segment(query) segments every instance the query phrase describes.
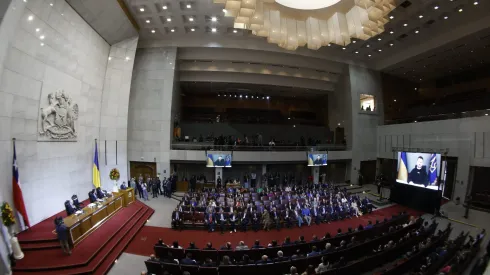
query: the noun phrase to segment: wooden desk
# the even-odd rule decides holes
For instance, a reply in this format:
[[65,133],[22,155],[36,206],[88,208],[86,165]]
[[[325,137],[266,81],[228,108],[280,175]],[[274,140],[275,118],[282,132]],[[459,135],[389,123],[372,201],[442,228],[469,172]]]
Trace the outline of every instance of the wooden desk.
[[106,198],[104,202],[102,202],[100,207],[95,207],[91,208],[87,206],[88,207],[83,208],[83,213],[80,215],[73,214],[65,218],[64,222],[69,231],[69,240],[72,245],[75,246],[89,234],[100,226],[104,222],[122,208],[123,204],[123,195],[116,193],[110,198]]
[[189,187],[189,182],[185,181],[178,181],[176,184],[176,191],[179,192],[187,192]]
[[123,206],[126,207],[133,202],[134,202],[135,198],[135,193],[133,188],[128,188],[125,190],[120,189],[119,192],[112,194],[121,194],[123,198]]

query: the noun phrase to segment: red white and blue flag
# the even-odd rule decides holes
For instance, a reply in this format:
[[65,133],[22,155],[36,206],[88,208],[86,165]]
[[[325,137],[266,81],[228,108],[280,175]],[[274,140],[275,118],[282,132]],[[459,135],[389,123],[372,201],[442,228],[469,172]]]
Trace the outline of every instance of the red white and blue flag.
[[14,142],[14,148],[12,174],[13,193],[13,197],[14,205],[17,211],[17,215],[19,216],[19,227],[21,230],[25,230],[25,226],[30,227],[30,223],[29,222],[27,213],[24,202],[20,181],[16,156],[16,148]]

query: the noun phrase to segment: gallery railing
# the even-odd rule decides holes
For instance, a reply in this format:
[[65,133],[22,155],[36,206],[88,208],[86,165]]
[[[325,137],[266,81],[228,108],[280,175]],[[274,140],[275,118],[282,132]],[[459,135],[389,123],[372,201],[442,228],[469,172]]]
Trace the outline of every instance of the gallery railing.
[[202,143],[196,142],[175,142],[171,144],[173,150],[201,150],[228,151],[343,151],[347,149],[347,146],[342,144],[324,144],[313,146],[306,146],[284,145],[267,146],[237,145],[214,145],[213,143],[203,142]]

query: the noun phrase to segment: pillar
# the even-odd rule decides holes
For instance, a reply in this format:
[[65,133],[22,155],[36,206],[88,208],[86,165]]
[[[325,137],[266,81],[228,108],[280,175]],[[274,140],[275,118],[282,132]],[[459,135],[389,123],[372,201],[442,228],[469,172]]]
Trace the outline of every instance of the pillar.
[[312,166],[311,169],[312,169],[313,183],[317,184],[318,183],[320,182],[319,172],[320,168],[319,166]]
[[215,185],[216,187],[218,177],[220,177],[222,181],[223,186],[224,184],[223,167],[215,167]]

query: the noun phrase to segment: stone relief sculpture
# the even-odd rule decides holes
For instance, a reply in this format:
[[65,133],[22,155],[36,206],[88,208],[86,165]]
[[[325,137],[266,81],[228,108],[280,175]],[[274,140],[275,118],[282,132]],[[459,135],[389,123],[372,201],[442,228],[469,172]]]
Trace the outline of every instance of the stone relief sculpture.
[[77,134],[76,123],[78,119],[79,110],[78,106],[67,93],[60,89],[55,92],[48,94],[47,99],[48,103],[46,107],[41,107],[40,114],[40,120],[39,133],[44,139],[55,140],[76,140]]

